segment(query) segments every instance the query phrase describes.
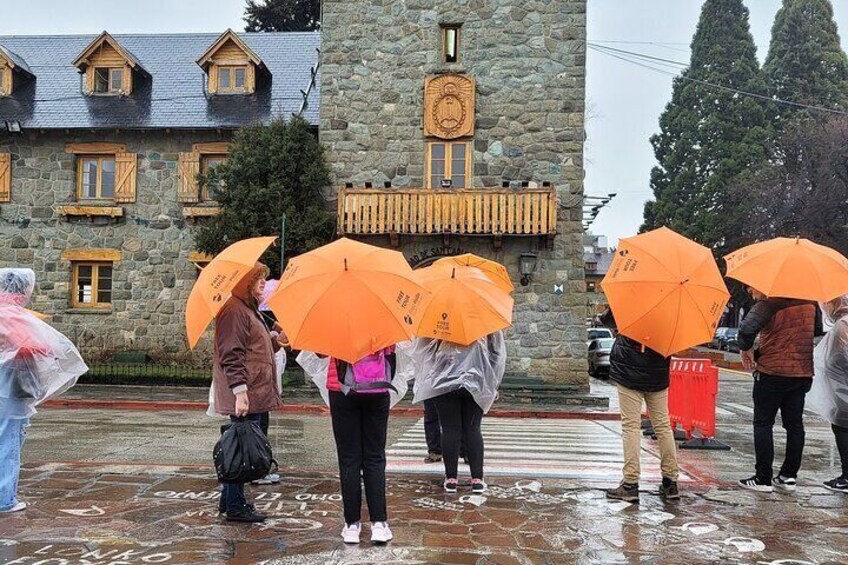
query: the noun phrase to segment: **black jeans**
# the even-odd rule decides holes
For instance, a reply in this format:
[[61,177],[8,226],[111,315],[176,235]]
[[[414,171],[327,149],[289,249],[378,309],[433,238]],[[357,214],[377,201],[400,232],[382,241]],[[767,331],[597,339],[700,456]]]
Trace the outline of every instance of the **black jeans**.
[[329,395],[332,424],[337,450],[345,520],[348,525],[361,521],[362,484],[363,480],[371,522],[387,521],[386,486],[386,448],[387,430],[390,401],[388,392],[371,394],[351,392],[347,395],[336,391],[330,391]]
[[260,414],[259,424],[260,428],[264,435],[268,438],[270,421],[270,412],[265,412]]
[[[237,484],[230,483],[228,484],[222,484],[221,496],[222,506],[226,513],[231,513],[236,512],[243,508],[246,504],[245,492],[243,483]],[[262,414],[248,414],[244,419],[261,422]],[[230,416],[231,421],[235,421],[235,416]]]
[[773,428],[778,410],[781,414],[782,424],[787,434],[785,458],[779,474],[788,478],[796,478],[801,465],[805,440],[805,434],[803,422],[803,413],[806,393],[810,390],[813,378],[785,377],[756,372],[753,390],[754,414],[754,443],[756,458],[756,477],[762,483],[766,482],[770,484],[773,477],[774,446],[773,441]]
[[466,453],[470,462],[471,475],[473,479],[483,479],[484,445],[481,428],[483,412],[470,393],[465,388],[434,398],[442,430],[442,447],[446,478],[451,479],[457,478],[461,443],[464,438]]
[[837,448],[841,459],[842,477],[848,480],[848,428],[842,427],[832,424],[832,429],[835,436]]
[[442,454],[442,447],[441,428],[438,413],[434,399],[429,399],[424,401],[424,425],[428,453]]

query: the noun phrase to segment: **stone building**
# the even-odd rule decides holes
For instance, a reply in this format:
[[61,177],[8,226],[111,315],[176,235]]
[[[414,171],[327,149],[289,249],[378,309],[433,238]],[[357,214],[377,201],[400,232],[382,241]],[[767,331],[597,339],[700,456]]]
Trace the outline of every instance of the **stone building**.
[[517,285],[514,324],[508,336],[510,374],[587,391],[585,331],[586,305],[582,241],[582,217],[586,12],[585,0],[529,2],[522,0],[403,0],[388,2],[324,0],[322,34],[263,34],[0,37],[0,265],[33,266],[40,282],[35,308],[54,315],[52,322],[91,354],[131,350],[178,357],[186,354],[183,309],[201,257],[192,254],[192,227],[216,211],[215,201],[197,187],[196,174],[226,158],[226,142],[238,126],[296,112],[317,126],[335,178],[328,200],[339,209],[339,234],[401,249],[415,267],[445,255],[472,252],[504,262]]
[[588,316],[593,319],[605,311],[608,307],[608,302],[604,294],[600,283],[606,275],[612,263],[615,252],[608,247],[607,237],[590,233],[586,233],[583,237],[583,257],[586,285],[586,293],[588,308]]
[[316,33],[235,34],[229,31],[223,34],[92,36],[0,37],[0,266],[27,266],[37,271],[38,288],[33,308],[52,315],[51,323],[72,338],[89,357],[120,351],[144,351],[155,357],[185,358],[184,306],[203,257],[193,253],[192,229],[205,217],[217,213],[212,195],[198,187],[197,173],[225,160],[228,140],[236,127],[298,112],[317,126],[317,89],[312,87],[320,39]]
[[469,252],[500,260],[510,271],[517,285],[514,325],[508,336],[510,374],[587,387],[585,334],[586,303],[582,248],[582,217],[586,12],[585,0],[527,2],[523,0],[461,1],[411,0],[391,2],[324,0],[322,29],[320,131],[338,187],[339,232],[385,246],[397,246],[417,265],[442,255]]

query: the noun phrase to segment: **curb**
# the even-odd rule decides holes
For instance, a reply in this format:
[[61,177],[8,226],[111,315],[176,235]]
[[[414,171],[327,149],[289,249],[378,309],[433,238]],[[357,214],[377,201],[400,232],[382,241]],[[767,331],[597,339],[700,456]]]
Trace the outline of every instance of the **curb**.
[[[183,411],[207,410],[208,404],[204,402],[182,401],[141,401],[119,400],[69,399],[51,399],[40,405],[45,408],[72,409],[102,409],[150,411],[185,410]],[[594,412],[505,409],[493,409],[486,415],[490,417],[502,418],[565,419],[572,420],[577,419],[603,421],[619,421],[621,415],[617,412]],[[326,405],[308,404],[284,404],[280,411],[285,414],[300,414],[323,415],[329,414],[329,409]],[[392,408],[392,413],[399,416],[422,417],[424,413],[423,408],[405,406]]]

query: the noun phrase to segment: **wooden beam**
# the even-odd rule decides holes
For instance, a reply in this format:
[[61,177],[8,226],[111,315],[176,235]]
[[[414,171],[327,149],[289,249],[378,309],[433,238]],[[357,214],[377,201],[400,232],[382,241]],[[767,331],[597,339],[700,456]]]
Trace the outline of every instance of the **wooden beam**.
[[119,261],[123,258],[120,250],[103,248],[90,249],[67,249],[61,253],[61,259],[67,261],[97,261],[108,262]]
[[123,207],[93,206],[67,205],[58,207],[57,211],[60,215],[71,216],[101,216],[115,218],[122,217],[124,213]]
[[65,152],[71,154],[114,154],[126,152],[126,144],[103,142],[87,142],[85,143],[67,143],[65,147]]

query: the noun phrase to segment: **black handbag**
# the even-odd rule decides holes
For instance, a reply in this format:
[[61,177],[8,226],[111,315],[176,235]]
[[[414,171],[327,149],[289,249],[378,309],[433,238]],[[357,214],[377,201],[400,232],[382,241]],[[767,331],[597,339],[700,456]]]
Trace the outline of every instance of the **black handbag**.
[[0,364],[0,397],[16,400],[42,400],[46,394],[46,390],[31,367],[26,357],[17,356]]
[[277,467],[277,463],[273,458],[271,446],[256,421],[238,418],[230,424],[222,427],[223,433],[213,449],[213,458],[219,483],[242,484],[263,478],[273,469]]

